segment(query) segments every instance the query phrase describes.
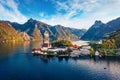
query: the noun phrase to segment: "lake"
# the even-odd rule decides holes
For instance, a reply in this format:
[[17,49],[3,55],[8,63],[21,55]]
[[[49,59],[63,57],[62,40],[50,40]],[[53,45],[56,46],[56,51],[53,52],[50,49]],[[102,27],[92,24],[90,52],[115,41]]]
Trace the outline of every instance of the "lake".
[[23,43],[16,43],[4,44],[0,45],[0,80],[120,80],[120,58],[118,57],[107,57],[104,59],[84,57],[74,58],[60,58],[54,57],[50,58],[42,56],[33,56],[31,53],[32,48],[37,48],[42,44],[38,42],[25,42]]

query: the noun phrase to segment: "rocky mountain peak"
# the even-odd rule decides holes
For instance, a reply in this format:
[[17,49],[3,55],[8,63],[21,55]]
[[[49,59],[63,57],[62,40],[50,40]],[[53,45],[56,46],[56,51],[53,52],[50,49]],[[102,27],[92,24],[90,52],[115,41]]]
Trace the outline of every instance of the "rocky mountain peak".
[[31,18],[26,22],[29,23],[37,23],[37,20],[35,20],[32,18]]
[[99,24],[103,22],[101,20],[97,20],[96,19],[95,24]]
[[97,41],[103,38],[103,36],[107,33],[113,32],[114,31],[118,29],[120,29],[120,17],[118,18],[117,18],[113,20],[112,20],[107,23],[106,24],[101,22],[100,20],[96,20],[95,22],[88,30],[82,37],[81,39],[86,40]]

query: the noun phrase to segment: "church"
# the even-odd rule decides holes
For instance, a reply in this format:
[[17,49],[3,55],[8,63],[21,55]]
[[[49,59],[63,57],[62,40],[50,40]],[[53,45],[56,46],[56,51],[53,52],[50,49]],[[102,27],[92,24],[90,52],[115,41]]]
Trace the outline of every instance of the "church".
[[51,45],[49,41],[49,34],[46,30],[44,33],[44,37],[43,41],[42,50],[47,50],[52,47],[51,46]]

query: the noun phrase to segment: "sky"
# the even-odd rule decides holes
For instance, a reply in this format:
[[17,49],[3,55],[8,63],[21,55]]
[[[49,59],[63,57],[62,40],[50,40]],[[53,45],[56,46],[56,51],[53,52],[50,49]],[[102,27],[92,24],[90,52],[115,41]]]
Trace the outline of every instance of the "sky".
[[109,21],[117,18],[120,17],[120,0],[0,0],[0,20],[8,20],[13,22],[17,22],[22,24],[25,23],[28,19],[32,18],[46,23],[52,25],[62,25],[68,27],[77,28],[82,29],[83,28],[87,29],[93,25],[96,20],[100,20],[104,23],[106,23]]

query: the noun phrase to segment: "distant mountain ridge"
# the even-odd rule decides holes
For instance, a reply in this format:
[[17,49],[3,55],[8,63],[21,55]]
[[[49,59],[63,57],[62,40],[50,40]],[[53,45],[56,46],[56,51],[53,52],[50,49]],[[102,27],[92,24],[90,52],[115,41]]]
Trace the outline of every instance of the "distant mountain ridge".
[[116,30],[120,29],[120,17],[118,18],[113,20],[108,22],[109,23],[105,23],[107,24],[100,22],[102,21],[95,21],[95,22],[88,30],[81,38],[83,40],[96,41],[101,40],[99,39],[103,39],[101,38],[106,34]]
[[52,26],[47,24],[40,21],[35,20],[31,18],[26,22],[27,23],[21,24],[14,22],[9,22],[15,29],[21,32],[26,32],[31,38],[32,39],[38,39],[42,40],[44,36],[45,35],[43,35],[45,31],[48,31],[50,36],[50,40],[52,41],[58,39],[65,39],[76,40],[80,39],[80,37],[87,31],[83,29],[78,29],[70,28],[59,25]]
[[[95,21],[95,22],[88,30],[82,29],[78,29],[67,27],[61,26],[63,25],[58,25],[52,26],[43,22],[32,19],[32,18],[28,20],[28,21],[23,24],[15,23],[17,22],[4,21],[0,21],[0,35],[3,35],[1,36],[0,37],[1,37],[1,41],[3,40],[7,40],[11,39],[12,40],[16,35],[16,39],[17,41],[17,36],[22,39],[25,40],[40,40],[42,41],[44,37],[44,35],[43,35],[45,31],[49,31],[48,32],[50,36],[50,40],[53,41],[57,39],[62,39],[77,40],[79,39],[93,41],[97,41],[101,39],[102,39],[105,34],[110,33],[119,29],[120,29],[120,16],[119,18],[112,20],[107,23],[106,24],[99,20]],[[12,39],[10,37],[11,35]],[[10,29],[10,31],[8,30],[9,29]],[[8,27],[8,29],[7,28]]]

